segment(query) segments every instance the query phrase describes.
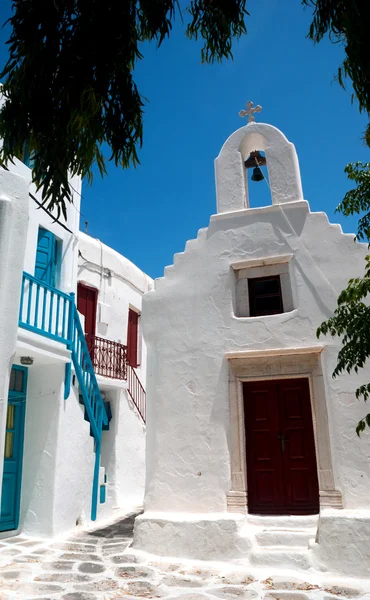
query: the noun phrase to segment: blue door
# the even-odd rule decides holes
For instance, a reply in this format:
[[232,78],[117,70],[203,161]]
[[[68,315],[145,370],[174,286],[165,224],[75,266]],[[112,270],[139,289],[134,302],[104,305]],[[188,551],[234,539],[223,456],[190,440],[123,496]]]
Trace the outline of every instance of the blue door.
[[55,287],[56,281],[57,248],[56,236],[52,232],[40,227],[38,234],[38,239],[36,255],[35,272],[35,277],[45,283]]
[[10,381],[7,413],[4,455],[4,465],[1,500],[0,523],[0,531],[5,531],[18,529],[21,491],[22,465],[24,433],[26,393],[27,375],[27,368],[13,365]]

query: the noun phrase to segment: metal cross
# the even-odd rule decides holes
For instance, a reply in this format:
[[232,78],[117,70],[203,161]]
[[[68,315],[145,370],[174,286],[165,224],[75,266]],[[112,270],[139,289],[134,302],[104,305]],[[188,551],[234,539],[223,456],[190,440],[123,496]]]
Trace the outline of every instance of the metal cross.
[[259,112],[262,110],[262,106],[258,105],[254,107],[253,106],[254,103],[250,101],[249,100],[246,104],[247,110],[242,110],[237,114],[241,117],[244,117],[248,115],[248,122],[255,122],[254,113]]

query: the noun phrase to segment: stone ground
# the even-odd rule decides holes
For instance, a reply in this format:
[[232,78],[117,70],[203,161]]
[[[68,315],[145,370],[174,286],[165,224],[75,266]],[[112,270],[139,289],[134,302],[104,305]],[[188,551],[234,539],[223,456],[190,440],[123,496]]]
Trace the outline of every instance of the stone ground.
[[102,529],[80,533],[52,544],[22,536],[0,540],[0,600],[136,600],[144,598],[157,598],[169,600],[336,600],[346,599],[370,600],[370,583],[341,581],[322,575],[320,582],[308,573],[302,577],[257,571],[236,566],[229,563],[206,563],[186,561],[162,560],[130,549],[135,514],[131,514]]

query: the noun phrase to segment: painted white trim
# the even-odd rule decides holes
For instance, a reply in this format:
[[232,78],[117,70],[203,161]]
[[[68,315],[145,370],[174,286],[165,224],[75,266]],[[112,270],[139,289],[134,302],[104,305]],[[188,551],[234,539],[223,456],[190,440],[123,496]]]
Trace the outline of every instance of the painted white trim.
[[71,353],[64,344],[55,341],[42,336],[42,335],[19,328],[18,329],[16,354],[14,360],[17,361],[18,357],[25,355],[35,357],[35,364],[48,364],[54,362],[69,363],[71,360]]
[[269,257],[253,258],[242,261],[235,262],[231,263],[231,267],[236,271],[238,270],[245,269],[262,266],[281,264],[289,263],[292,259],[294,255],[292,254],[286,254],[284,255],[277,255]]
[[319,345],[302,347],[286,348],[273,348],[269,349],[249,350],[245,350],[229,351],[224,353],[225,359],[238,359],[249,358],[256,357],[254,358],[273,356],[280,356],[278,355],[286,356],[300,354],[320,354],[323,350],[325,346]]

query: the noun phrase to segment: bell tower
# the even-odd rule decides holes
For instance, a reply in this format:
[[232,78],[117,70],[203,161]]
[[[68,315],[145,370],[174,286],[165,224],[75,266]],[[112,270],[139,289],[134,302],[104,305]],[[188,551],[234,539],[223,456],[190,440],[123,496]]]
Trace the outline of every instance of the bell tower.
[[[248,124],[234,132],[226,141],[215,161],[217,208],[218,213],[232,212],[245,209],[250,207],[249,201],[248,180],[245,169],[253,168],[252,181],[260,181],[264,178],[259,166],[266,165],[269,178],[272,200],[272,204],[283,204],[296,201],[303,200],[303,194],[298,159],[295,147],[285,136],[281,131],[271,125],[263,123],[256,123],[254,115],[263,109],[260,105],[253,107],[253,102],[246,102],[247,110],[239,111],[239,116],[243,117],[248,116]],[[259,152],[264,152],[264,157]]]

